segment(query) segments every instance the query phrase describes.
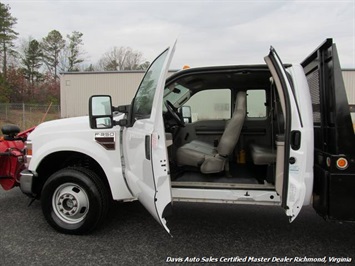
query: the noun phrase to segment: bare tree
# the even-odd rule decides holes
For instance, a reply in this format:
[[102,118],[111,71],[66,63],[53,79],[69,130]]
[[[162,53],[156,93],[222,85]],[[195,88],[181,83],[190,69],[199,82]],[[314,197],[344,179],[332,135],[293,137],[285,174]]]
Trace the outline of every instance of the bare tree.
[[142,69],[142,65],[146,66],[146,62],[144,61],[142,53],[138,51],[133,51],[131,47],[125,47],[121,46],[119,48],[115,46],[110,50],[103,55],[99,61],[98,66],[100,70],[108,71],[127,70],[135,70]]

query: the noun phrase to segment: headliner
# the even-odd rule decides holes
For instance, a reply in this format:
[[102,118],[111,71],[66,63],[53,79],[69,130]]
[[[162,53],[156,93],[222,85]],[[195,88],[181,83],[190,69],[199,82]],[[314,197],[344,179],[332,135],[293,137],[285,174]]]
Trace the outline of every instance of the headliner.
[[166,85],[169,85],[175,82],[189,89],[194,93],[201,90],[210,89],[228,88],[233,89],[241,89],[245,90],[250,89],[255,89],[268,88],[270,85],[270,78],[271,74],[266,65],[257,65],[253,66],[233,66],[213,67],[197,68],[180,71],[168,78]]

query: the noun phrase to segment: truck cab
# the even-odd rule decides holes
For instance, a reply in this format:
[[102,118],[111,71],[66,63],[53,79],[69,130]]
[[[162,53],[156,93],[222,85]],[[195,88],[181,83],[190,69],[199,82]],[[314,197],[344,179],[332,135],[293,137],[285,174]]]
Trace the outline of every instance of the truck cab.
[[[283,208],[291,222],[295,219],[304,205],[309,205],[312,200],[314,179],[313,165],[314,157],[314,121],[309,81],[305,71],[314,60],[314,53],[301,64],[283,64],[272,46],[262,65],[222,66],[197,68],[180,71],[166,79],[167,72],[175,49],[175,43],[156,58],[147,71],[131,103],[127,105],[113,107],[110,95],[93,95],[89,101],[89,117],[69,119],[41,124],[29,137],[27,144],[28,154],[27,158],[28,168],[21,176],[21,190],[32,197],[41,199],[43,212],[48,222],[60,232],[79,234],[91,231],[104,220],[111,199],[121,201],[139,200],[158,222],[169,232],[166,222],[172,211],[172,206],[175,201],[229,204],[274,205]],[[320,176],[320,180],[314,187],[322,190],[324,180]],[[318,202],[329,196],[323,193],[318,197]],[[332,68],[328,75],[335,73]]]

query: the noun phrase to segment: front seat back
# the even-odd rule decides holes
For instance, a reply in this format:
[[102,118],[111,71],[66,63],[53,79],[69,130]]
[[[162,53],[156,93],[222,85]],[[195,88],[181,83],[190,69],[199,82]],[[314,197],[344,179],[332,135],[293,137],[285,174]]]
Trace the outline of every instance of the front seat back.
[[241,91],[237,93],[235,109],[233,113],[232,117],[228,123],[220,140],[217,149],[219,155],[224,156],[229,156],[233,151],[237,143],[240,136],[241,131],[246,115],[246,91]]
[[196,140],[194,140],[181,146],[177,151],[177,163],[181,166],[188,166],[199,167],[201,172],[205,174],[216,173],[223,171],[228,160],[228,156],[232,153],[239,138],[246,114],[246,92],[238,92],[237,94],[235,110],[232,117],[226,126],[217,148],[208,143],[206,143]]

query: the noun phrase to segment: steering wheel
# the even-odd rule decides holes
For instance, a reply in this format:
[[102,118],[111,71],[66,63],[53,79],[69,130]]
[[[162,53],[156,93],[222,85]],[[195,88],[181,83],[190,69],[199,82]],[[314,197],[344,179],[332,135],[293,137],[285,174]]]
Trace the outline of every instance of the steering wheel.
[[169,113],[172,117],[177,123],[179,126],[183,127],[185,126],[185,122],[184,122],[182,117],[178,114],[177,110],[169,100],[166,100],[164,104],[167,109]]

